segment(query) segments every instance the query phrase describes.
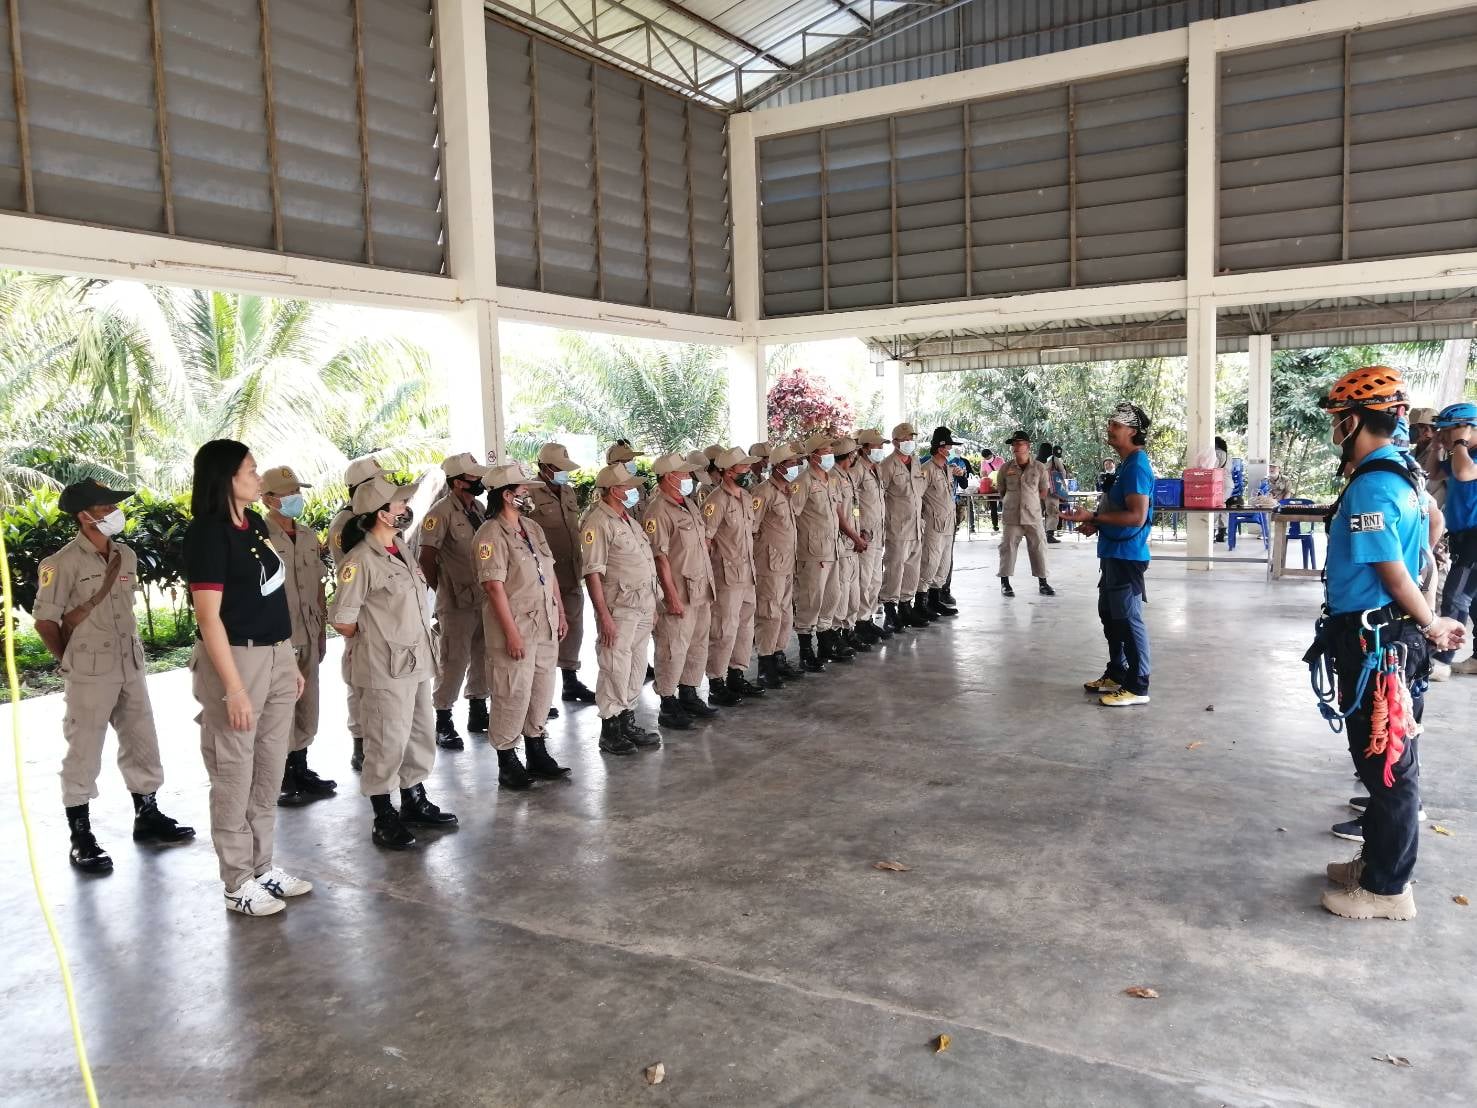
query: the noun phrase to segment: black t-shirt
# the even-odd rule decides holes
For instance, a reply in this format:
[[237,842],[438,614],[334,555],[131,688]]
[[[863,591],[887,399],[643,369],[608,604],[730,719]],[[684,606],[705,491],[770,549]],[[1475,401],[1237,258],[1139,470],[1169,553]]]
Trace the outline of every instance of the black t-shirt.
[[262,595],[262,584],[273,579],[284,567],[272,547],[265,523],[255,512],[245,511],[246,527],[237,527],[228,516],[195,519],[186,532],[184,547],[187,580],[192,591],[212,590],[222,592],[221,619],[232,642],[276,643],[291,638],[291,622],[285,583],[268,595]]

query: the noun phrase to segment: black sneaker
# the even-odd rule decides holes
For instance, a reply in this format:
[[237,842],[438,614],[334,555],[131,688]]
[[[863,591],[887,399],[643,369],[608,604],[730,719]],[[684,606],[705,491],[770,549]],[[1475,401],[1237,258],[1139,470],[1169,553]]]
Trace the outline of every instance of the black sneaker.
[[[1362,816],[1367,809],[1370,797],[1353,797],[1349,799],[1349,807]],[[1426,811],[1423,806],[1419,809],[1417,817],[1418,821],[1424,821],[1428,818]]]
[[1337,837],[1354,842],[1363,842],[1362,818],[1336,824],[1331,829],[1331,833]]

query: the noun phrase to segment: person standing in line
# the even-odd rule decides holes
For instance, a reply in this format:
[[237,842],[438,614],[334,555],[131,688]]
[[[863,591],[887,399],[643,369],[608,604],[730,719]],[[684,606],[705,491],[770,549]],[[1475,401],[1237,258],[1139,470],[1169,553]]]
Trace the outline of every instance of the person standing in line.
[[906,421],[892,428],[893,452],[878,466],[878,475],[883,485],[886,511],[886,534],[884,548],[884,580],[882,594],[885,615],[884,626],[895,632],[926,626],[932,621],[927,614],[913,609],[918,586],[922,554],[922,492],[927,477],[916,457],[916,429]]
[[771,451],[771,445],[767,442],[760,442],[751,445],[747,453],[757,460],[750,466],[750,477],[745,487],[754,488],[766,479]]
[[[1440,613],[1466,627],[1477,592],[1477,463],[1472,459],[1473,440],[1477,435],[1477,404],[1462,402],[1445,407],[1433,420],[1445,458],[1439,465],[1445,488],[1445,514],[1450,562],[1440,600]],[[1430,673],[1431,680],[1445,680],[1451,675],[1455,650],[1436,651]],[[1477,667],[1463,666],[1462,672],[1472,672]]]
[[626,469],[637,491],[637,502],[633,510],[638,517],[644,513],[649,497],[649,491],[646,483],[639,475],[637,459],[647,456],[633,448],[629,440],[623,438],[617,440],[607,449],[605,457],[606,465],[619,465]]
[[[579,518],[577,494],[570,483],[570,476],[578,467],[562,444],[550,441],[541,447],[537,457],[539,480],[529,485],[530,518],[540,526],[553,553],[562,606],[568,625],[568,633],[559,641],[558,660],[562,685],[561,698],[565,703],[594,704],[596,695],[578,677],[584,628],[584,591],[579,572]],[[557,718],[557,709],[551,708],[548,718]]]
[[[432,630],[425,603],[426,580],[420,566],[399,546],[412,520],[407,504],[415,490],[376,477],[358,487],[351,503],[356,514],[344,528],[343,557],[329,618],[336,630],[354,645],[350,679],[359,690],[366,754],[359,787],[373,809],[371,841],[385,849],[402,850],[417,845],[409,826],[450,829],[458,818],[429,801],[424,783],[434,765],[437,747],[432,687],[434,677]],[[398,786],[402,806],[397,812],[391,796]]]
[[933,431],[929,460],[922,465],[926,476],[921,506],[924,529],[924,552],[919,581],[920,590],[915,597],[915,605],[925,607],[936,617],[956,617],[959,611],[942,599],[943,586],[951,571],[956,518],[954,506],[953,480],[948,467],[948,447],[958,445],[948,427],[940,426]]
[[430,588],[435,591],[435,682],[433,695],[437,746],[457,752],[465,747],[453,720],[453,708],[464,683],[468,704],[467,731],[485,734],[488,726],[485,644],[482,616],[483,595],[477,581],[473,537],[486,518],[478,498],[486,491],[482,479],[489,470],[467,452],[446,458],[440,465],[447,478],[447,488],[425,516],[420,533],[419,566]]
[[1036,459],[1047,468],[1051,489],[1045,505],[1045,516],[1043,521],[1047,542],[1054,544],[1059,542],[1058,534],[1062,517],[1063,507],[1067,500],[1064,494],[1066,490],[1065,469],[1060,459],[1060,449],[1045,441],[1038,449]]
[[644,527],[650,545],[661,590],[655,622],[655,690],[660,698],[659,726],[682,730],[690,729],[694,720],[715,717],[719,712],[699,697],[697,687],[704,675],[715,594],[704,510],[695,500],[694,462],[672,452],[657,458],[653,465],[658,484],[645,512]]
[[[996,491],[994,475],[1005,463],[1005,459],[995,455],[991,448],[982,449],[980,472],[980,495],[987,497]],[[1000,533],[1000,506],[998,500],[992,498],[987,501],[991,517],[992,529],[995,533]]]
[[[488,732],[499,759],[499,786],[515,790],[530,789],[535,778],[557,781],[571,773],[548,754],[545,725],[553,701],[559,646],[568,629],[552,547],[539,524],[520,511],[535,477],[517,462],[491,468],[485,479],[489,485],[488,518],[474,537],[478,578],[487,600],[483,608],[492,703]],[[518,758],[517,743],[522,738],[527,758],[527,767]]]
[[137,555],[117,538],[126,523],[119,504],[133,493],[108,489],[89,479],[66,486],[60,495],[59,508],[79,525],[76,538],[39,564],[36,599],[32,611],[38,636],[61,666],[66,709],[61,730],[67,746],[60,774],[62,795],[71,841],[69,864],[84,873],[110,874],[114,862],[98,843],[90,825],[90,802],[98,796],[97,782],[108,725],[117,733],[119,770],[134,800],[134,841],[173,844],[191,840],[196,832],[160,812],[155,795],[164,782],[157,736],[146,680],[145,656],[134,613],[134,594],[138,584]]
[[327,648],[323,550],[313,529],[296,523],[306,504],[301,490],[312,487],[302,482],[290,466],[269,467],[263,479],[267,530],[273,547],[287,571],[286,592],[292,624],[292,646],[305,685],[295,707],[287,762],[278,799],[279,806],[299,806],[335,793],[336,781],[322,778],[307,765],[307,752],[318,730],[320,694],[320,666]]
[[739,480],[751,476],[751,468],[757,459],[736,446],[718,455],[714,461],[722,481],[701,508],[707,528],[715,593],[707,659],[710,699],[722,708],[765,696],[765,689],[747,681],[746,672],[754,647],[756,589],[753,543],[757,503]]
[[1123,707],[1149,703],[1151,651],[1142,609],[1146,597],[1144,578],[1150,560],[1149,537],[1154,474],[1144,447],[1150,422],[1143,410],[1132,403],[1120,402],[1108,419],[1106,441],[1122,461],[1113,487],[1104,497],[1104,507],[1090,513],[1083,507],[1068,507],[1062,517],[1087,525],[1078,531],[1086,536],[1097,534],[1100,569],[1098,610],[1108,648],[1108,662],[1102,677],[1084,684],[1085,691],[1099,695],[1103,706]]
[[660,744],[661,734],[638,726],[634,710],[644,682],[646,659],[652,635],[658,587],[655,563],[643,528],[632,515],[640,499],[635,477],[623,463],[611,463],[596,476],[598,499],[582,518],[582,571],[596,618],[598,675],[597,706],[602,722],[599,749],[606,754],[623,755]]
[[860,605],[860,556],[869,546],[859,531],[861,515],[859,493],[852,471],[858,448],[856,440],[848,436],[833,440],[832,451],[837,461],[833,476],[840,494],[840,509],[838,514],[837,557],[835,569],[828,584],[826,606],[832,620],[830,650],[844,649],[853,653],[870,652],[872,646],[856,637],[853,620]]
[[1011,581],[1020,540],[1025,539],[1032,572],[1038,579],[1040,594],[1050,596],[1056,593],[1048,582],[1043,515],[1043,505],[1050,492],[1050,481],[1047,467],[1031,458],[1029,433],[1018,429],[1008,441],[1012,449],[1012,459],[995,472],[996,485],[1001,497],[1001,513],[1005,529],[1000,547],[998,572],[1003,596],[1014,597]]
[[[795,624],[798,634],[801,665],[806,672],[823,672],[823,655],[829,654],[830,617],[824,606],[830,579],[835,569],[841,492],[832,473],[835,464],[831,436],[822,433],[811,436],[804,444],[808,462],[800,497],[800,509],[797,519],[797,557],[795,575]],[[837,661],[850,662],[852,653],[846,651],[844,657],[836,656]],[[814,640],[819,634],[822,653],[817,653]]]
[[217,854],[227,910],[247,915],[268,915],[283,910],[283,899],[311,892],[312,884],[281,869],[273,861],[277,799],[286,763],[295,704],[305,685],[291,645],[292,622],[285,590],[286,567],[273,549],[264,521],[249,507],[261,498],[262,484],[255,460],[245,443],[221,439],[205,443],[194,456],[190,525],[183,541],[186,576],[199,632],[190,663],[193,695],[200,706],[201,752],[210,781],[211,835]]
[[[363,733],[359,718],[358,692],[350,680],[352,643],[344,639],[341,654],[341,675],[347,696],[347,722],[352,741],[351,768],[355,773],[361,771],[363,762]],[[376,477],[387,477],[388,473],[372,455],[351,460],[344,476],[349,498],[360,485]],[[327,534],[327,546],[335,577],[343,557],[343,530],[353,515],[351,503],[345,503],[331,520]]]
[[880,430],[868,427],[856,433],[858,450],[851,474],[856,489],[860,512],[858,530],[868,547],[859,556],[859,592],[858,605],[852,616],[858,637],[863,643],[872,644],[892,637],[893,632],[884,626],[879,628],[874,618],[879,605],[883,581],[885,514],[884,492],[877,465],[886,457]]
[[802,475],[802,459],[788,443],[773,447],[770,456],[770,477],[755,490],[754,559],[756,585],[755,635],[760,671],[758,684],[766,688],[783,688],[785,681],[804,678],[804,669],[791,666],[785,654],[794,625],[794,588],[797,542],[796,522],[801,506],[799,481]]

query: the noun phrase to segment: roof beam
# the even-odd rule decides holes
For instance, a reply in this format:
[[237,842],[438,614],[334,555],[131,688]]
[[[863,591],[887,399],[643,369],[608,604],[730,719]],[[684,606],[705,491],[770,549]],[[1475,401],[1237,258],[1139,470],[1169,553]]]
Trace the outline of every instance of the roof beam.
[[[771,52],[754,44],[737,34],[693,11],[675,0],[654,0],[655,3],[706,30],[717,35],[786,72],[790,70],[791,66]],[[839,4],[841,0],[833,0]]]

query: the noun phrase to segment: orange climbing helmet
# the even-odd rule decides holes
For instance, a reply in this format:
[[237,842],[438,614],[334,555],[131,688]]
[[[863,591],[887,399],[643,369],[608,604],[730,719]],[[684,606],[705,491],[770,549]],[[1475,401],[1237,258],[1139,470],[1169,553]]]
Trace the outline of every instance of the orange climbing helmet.
[[1339,413],[1355,409],[1388,411],[1409,405],[1410,399],[1401,371],[1382,365],[1359,367],[1340,377],[1330,389],[1328,395],[1318,401],[1319,407],[1331,413]]

